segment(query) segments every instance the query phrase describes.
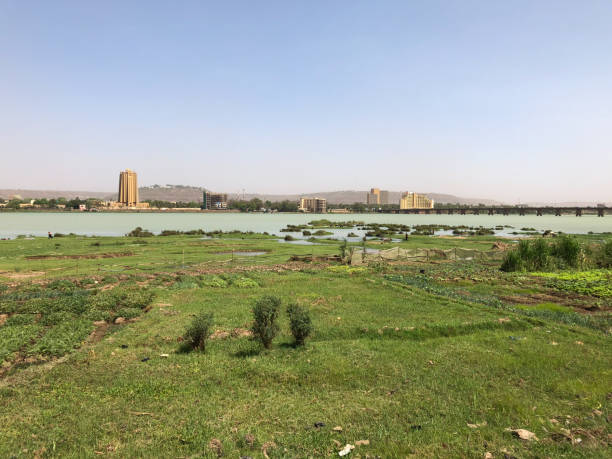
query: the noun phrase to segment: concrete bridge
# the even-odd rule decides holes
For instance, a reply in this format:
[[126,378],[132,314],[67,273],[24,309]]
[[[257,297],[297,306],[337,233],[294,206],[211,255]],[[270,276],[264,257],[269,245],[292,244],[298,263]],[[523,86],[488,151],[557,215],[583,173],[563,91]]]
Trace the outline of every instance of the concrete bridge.
[[585,214],[592,214],[602,218],[607,213],[612,215],[612,208],[608,207],[526,207],[504,206],[468,206],[464,207],[445,207],[422,209],[396,209],[389,211],[390,213],[413,214],[425,214],[450,215],[454,214],[465,215],[469,214],[476,215],[507,215],[514,214],[522,216],[529,214],[540,216],[545,215],[553,215],[558,216],[570,214],[579,217]]

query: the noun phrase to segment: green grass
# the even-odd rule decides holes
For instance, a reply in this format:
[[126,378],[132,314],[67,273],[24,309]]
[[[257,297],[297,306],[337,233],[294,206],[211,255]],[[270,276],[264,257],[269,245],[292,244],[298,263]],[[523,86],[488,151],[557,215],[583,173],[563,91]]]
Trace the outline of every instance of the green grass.
[[[0,457],[32,457],[36,452],[49,457],[95,457],[102,453],[125,457],[215,457],[208,443],[218,438],[225,457],[263,457],[262,445],[275,442],[266,452],[271,457],[336,456],[344,444],[367,439],[371,444],[356,447],[349,457],[482,457],[489,451],[496,457],[609,457],[608,422],[612,376],[610,337],[564,303],[542,301],[534,305],[509,305],[499,298],[509,294],[526,296],[551,292],[548,285],[533,283],[534,276],[499,273],[497,266],[475,262],[363,267],[285,263],[292,254],[338,254],[338,243],[302,247],[259,238],[206,240],[186,236],[148,237],[150,243],[132,247],[134,254],[121,262],[114,258],[80,259],[79,274],[67,259],[29,261],[24,257],[56,251],[40,239],[3,242],[0,246],[0,270],[6,274],[0,298],[12,311],[37,313],[31,323],[0,325],[2,360],[45,354],[47,365],[21,363],[0,377]],[[310,312],[313,330],[304,347],[294,347],[286,313],[279,314],[280,334],[268,351],[244,336],[209,340],[205,352],[182,353],[180,338],[196,313],[213,312],[216,330],[249,329],[253,302],[263,295],[279,295],[284,306],[295,301]],[[99,342],[87,342],[94,313],[107,313],[110,321],[121,310],[140,314],[136,322],[112,327]],[[64,254],[90,253],[92,238],[65,238]],[[232,249],[267,250],[266,256],[232,260],[216,253]],[[491,242],[428,238],[446,249],[449,244],[490,249]],[[539,442],[524,442],[513,437],[505,428],[525,428],[537,434]],[[96,238],[105,253],[111,244],[131,243],[127,238]],[[20,275],[43,271],[47,274],[16,279],[12,266],[21,266]],[[565,441],[561,429],[567,429],[580,443]],[[97,263],[109,269],[117,263],[117,272],[104,272]],[[149,302],[153,309],[142,312]]]

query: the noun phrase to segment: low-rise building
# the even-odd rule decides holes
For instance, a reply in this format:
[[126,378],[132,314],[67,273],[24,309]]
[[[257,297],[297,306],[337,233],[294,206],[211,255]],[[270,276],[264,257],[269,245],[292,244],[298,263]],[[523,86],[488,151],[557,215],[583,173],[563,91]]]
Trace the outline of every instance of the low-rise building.
[[434,208],[434,200],[427,198],[427,196],[419,194],[412,192],[404,192],[400,200],[400,209],[429,209]]
[[326,199],[322,198],[314,197],[304,197],[300,199],[298,209],[300,212],[317,213],[326,213],[327,209],[327,203]]
[[347,208],[335,208],[329,210],[329,213],[343,214],[347,214],[352,212]]

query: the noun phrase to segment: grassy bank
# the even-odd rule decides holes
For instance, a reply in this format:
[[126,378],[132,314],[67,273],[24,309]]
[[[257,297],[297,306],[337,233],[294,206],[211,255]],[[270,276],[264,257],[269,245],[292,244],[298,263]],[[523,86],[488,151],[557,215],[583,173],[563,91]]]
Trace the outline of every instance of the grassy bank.
[[[138,238],[67,238],[0,241],[0,300],[7,315],[0,330],[3,366],[0,382],[0,455],[8,457],[92,457],[103,455],[150,457],[264,457],[335,456],[348,443],[356,446],[349,456],[482,457],[488,452],[497,457],[607,457],[609,450],[609,422],[612,384],[609,298],[566,287],[565,278],[501,272],[497,262],[402,262],[350,268],[331,261],[289,262],[291,255],[323,257],[339,254],[339,243],[328,241],[306,246],[278,242],[276,238],[254,235],[227,236],[211,239],[189,236]],[[304,347],[294,348],[285,313],[280,316],[280,334],[267,351],[246,336],[252,320],[251,305],[266,293],[279,296],[286,304],[294,300],[309,310],[314,330]],[[484,236],[462,239],[412,236],[399,244],[369,244],[373,247],[491,249],[494,237]],[[181,338],[194,315],[202,311],[214,313],[215,331],[205,353],[182,351]],[[528,429],[538,440],[521,440],[505,429]]]

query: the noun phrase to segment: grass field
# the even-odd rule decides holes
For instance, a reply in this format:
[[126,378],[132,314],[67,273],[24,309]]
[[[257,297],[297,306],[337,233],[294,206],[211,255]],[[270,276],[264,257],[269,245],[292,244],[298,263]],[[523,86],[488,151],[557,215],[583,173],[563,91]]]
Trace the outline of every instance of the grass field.
[[[0,457],[241,457],[303,457],[334,456],[347,444],[356,445],[348,457],[508,457],[609,457],[612,392],[612,362],[610,298],[601,287],[610,276],[605,270],[545,275],[500,272],[497,262],[408,262],[349,267],[322,258],[340,253],[338,241],[322,241],[317,245],[293,245],[262,235],[231,234],[209,240],[194,236],[99,238],[85,237],[0,241]],[[280,334],[268,351],[246,336],[252,320],[253,301],[265,294],[278,295],[286,305],[294,300],[309,310],[314,330],[304,347],[293,347],[285,311],[280,315]],[[413,236],[399,243],[369,244],[371,248],[463,248],[490,251],[496,237],[440,238]],[[204,353],[183,351],[181,338],[194,315],[202,311],[213,312],[215,332]],[[525,429],[537,435],[537,440],[520,440],[507,429]],[[321,257],[313,262],[288,261],[292,255]]]

